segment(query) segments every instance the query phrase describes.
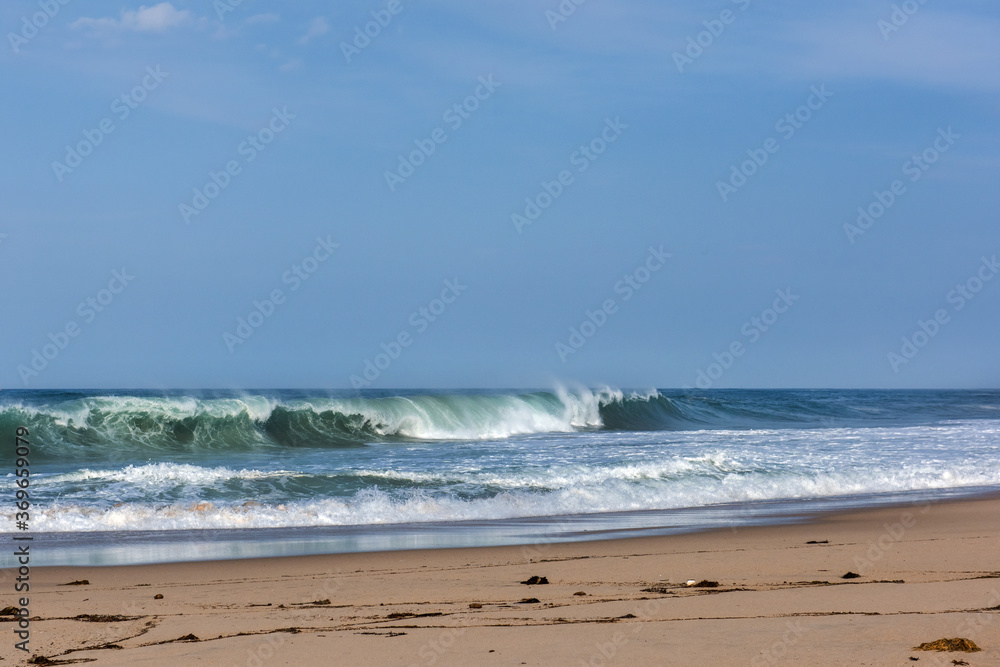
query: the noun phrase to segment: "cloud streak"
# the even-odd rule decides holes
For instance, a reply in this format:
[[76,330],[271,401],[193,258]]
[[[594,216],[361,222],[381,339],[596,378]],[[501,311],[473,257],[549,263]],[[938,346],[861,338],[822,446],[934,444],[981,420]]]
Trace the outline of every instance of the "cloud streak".
[[925,11],[901,28],[889,42],[883,39],[874,19],[863,22],[837,21],[794,26],[790,32],[790,41],[796,42],[801,49],[801,57],[791,61],[800,72],[850,78],[892,80],[915,85],[994,91],[1000,90],[1000,72],[995,65],[1000,59],[1000,44],[996,37],[1000,28],[1000,21],[986,17]]
[[329,25],[327,21],[324,17],[320,16],[313,19],[306,33],[298,39],[298,44],[305,44],[315,38],[326,34],[329,30]]
[[82,29],[89,30],[93,33],[122,32],[148,32],[161,33],[173,28],[188,24],[193,20],[189,10],[178,10],[169,2],[163,2],[149,7],[141,6],[136,10],[121,9],[120,18],[104,17],[98,18],[82,17],[73,22],[70,27],[74,29]]

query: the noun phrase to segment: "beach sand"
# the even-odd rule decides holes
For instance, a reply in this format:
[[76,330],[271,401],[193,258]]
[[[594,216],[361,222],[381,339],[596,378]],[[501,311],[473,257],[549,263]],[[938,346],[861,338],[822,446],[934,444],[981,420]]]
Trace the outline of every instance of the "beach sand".
[[[406,551],[133,566],[31,568],[31,654],[15,651],[11,617],[3,617],[2,664],[22,664],[38,654],[53,661],[93,659],[97,665],[838,665],[954,665],[1000,665],[1000,499],[987,499],[901,506],[822,516],[807,524],[720,530],[688,535],[509,547]],[[913,651],[918,644],[955,636],[971,639],[983,650],[975,653]],[[686,587],[688,579],[718,581],[718,587]],[[2,605],[14,603],[9,577]],[[546,577],[549,584],[524,585],[531,576]],[[844,580],[849,570],[862,576]]]

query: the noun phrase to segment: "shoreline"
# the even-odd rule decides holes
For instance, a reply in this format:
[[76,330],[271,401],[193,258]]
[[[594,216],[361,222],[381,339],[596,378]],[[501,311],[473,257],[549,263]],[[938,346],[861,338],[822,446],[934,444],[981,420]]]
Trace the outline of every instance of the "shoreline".
[[[334,526],[304,526],[221,529],[178,529],[154,531],[112,531],[34,533],[38,566],[113,566],[315,555],[450,548],[517,546],[524,544],[589,542],[601,540],[680,535],[746,528],[815,522],[831,514],[904,506],[920,502],[943,503],[1000,497],[1000,488],[992,486],[907,491],[895,493],[752,501],[662,510],[640,510],[577,515],[538,516],[488,520]],[[0,568],[13,566],[15,560],[8,553],[0,557]]]
[[[142,565],[31,568],[31,654],[14,651],[11,637],[0,648],[0,657],[20,665],[33,654],[61,660],[93,658],[98,665],[151,664],[199,658],[223,664],[315,664],[335,649],[338,664],[629,664],[839,664],[900,665],[917,656],[922,664],[949,664],[956,657],[976,666],[1000,662],[1000,497],[994,496],[829,513],[801,523],[719,529],[686,534],[510,546],[373,552]],[[910,650],[921,643],[958,635],[971,639],[984,650],[976,653],[924,653]],[[719,582],[717,587],[687,587],[688,580]],[[523,585],[532,576],[547,577],[548,585]],[[861,576],[843,580],[848,570]]]

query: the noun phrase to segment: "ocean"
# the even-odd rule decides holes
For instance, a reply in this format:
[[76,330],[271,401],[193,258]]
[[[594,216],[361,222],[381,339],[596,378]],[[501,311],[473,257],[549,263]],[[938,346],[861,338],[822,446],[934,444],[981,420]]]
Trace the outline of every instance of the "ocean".
[[30,431],[31,530],[34,564],[109,564],[427,547],[549,543],[554,541],[675,532],[796,520],[812,512],[983,494],[1000,490],[1000,391],[788,390],[628,390],[560,387],[534,391],[100,391],[4,390],[0,395],[0,433],[10,454],[3,480],[0,532],[15,532],[13,432],[20,426]]

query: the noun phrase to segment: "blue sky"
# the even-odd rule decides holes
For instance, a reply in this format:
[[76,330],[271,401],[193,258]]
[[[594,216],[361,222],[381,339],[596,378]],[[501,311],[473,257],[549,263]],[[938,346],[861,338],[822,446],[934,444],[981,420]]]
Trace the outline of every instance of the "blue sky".
[[563,2],[460,2],[266,2],[9,2],[2,4],[5,156],[0,166],[0,272],[5,288],[0,387],[544,387],[561,381],[633,387],[997,387],[1000,280],[994,280],[1000,188],[1000,11],[992,2],[709,2]]

